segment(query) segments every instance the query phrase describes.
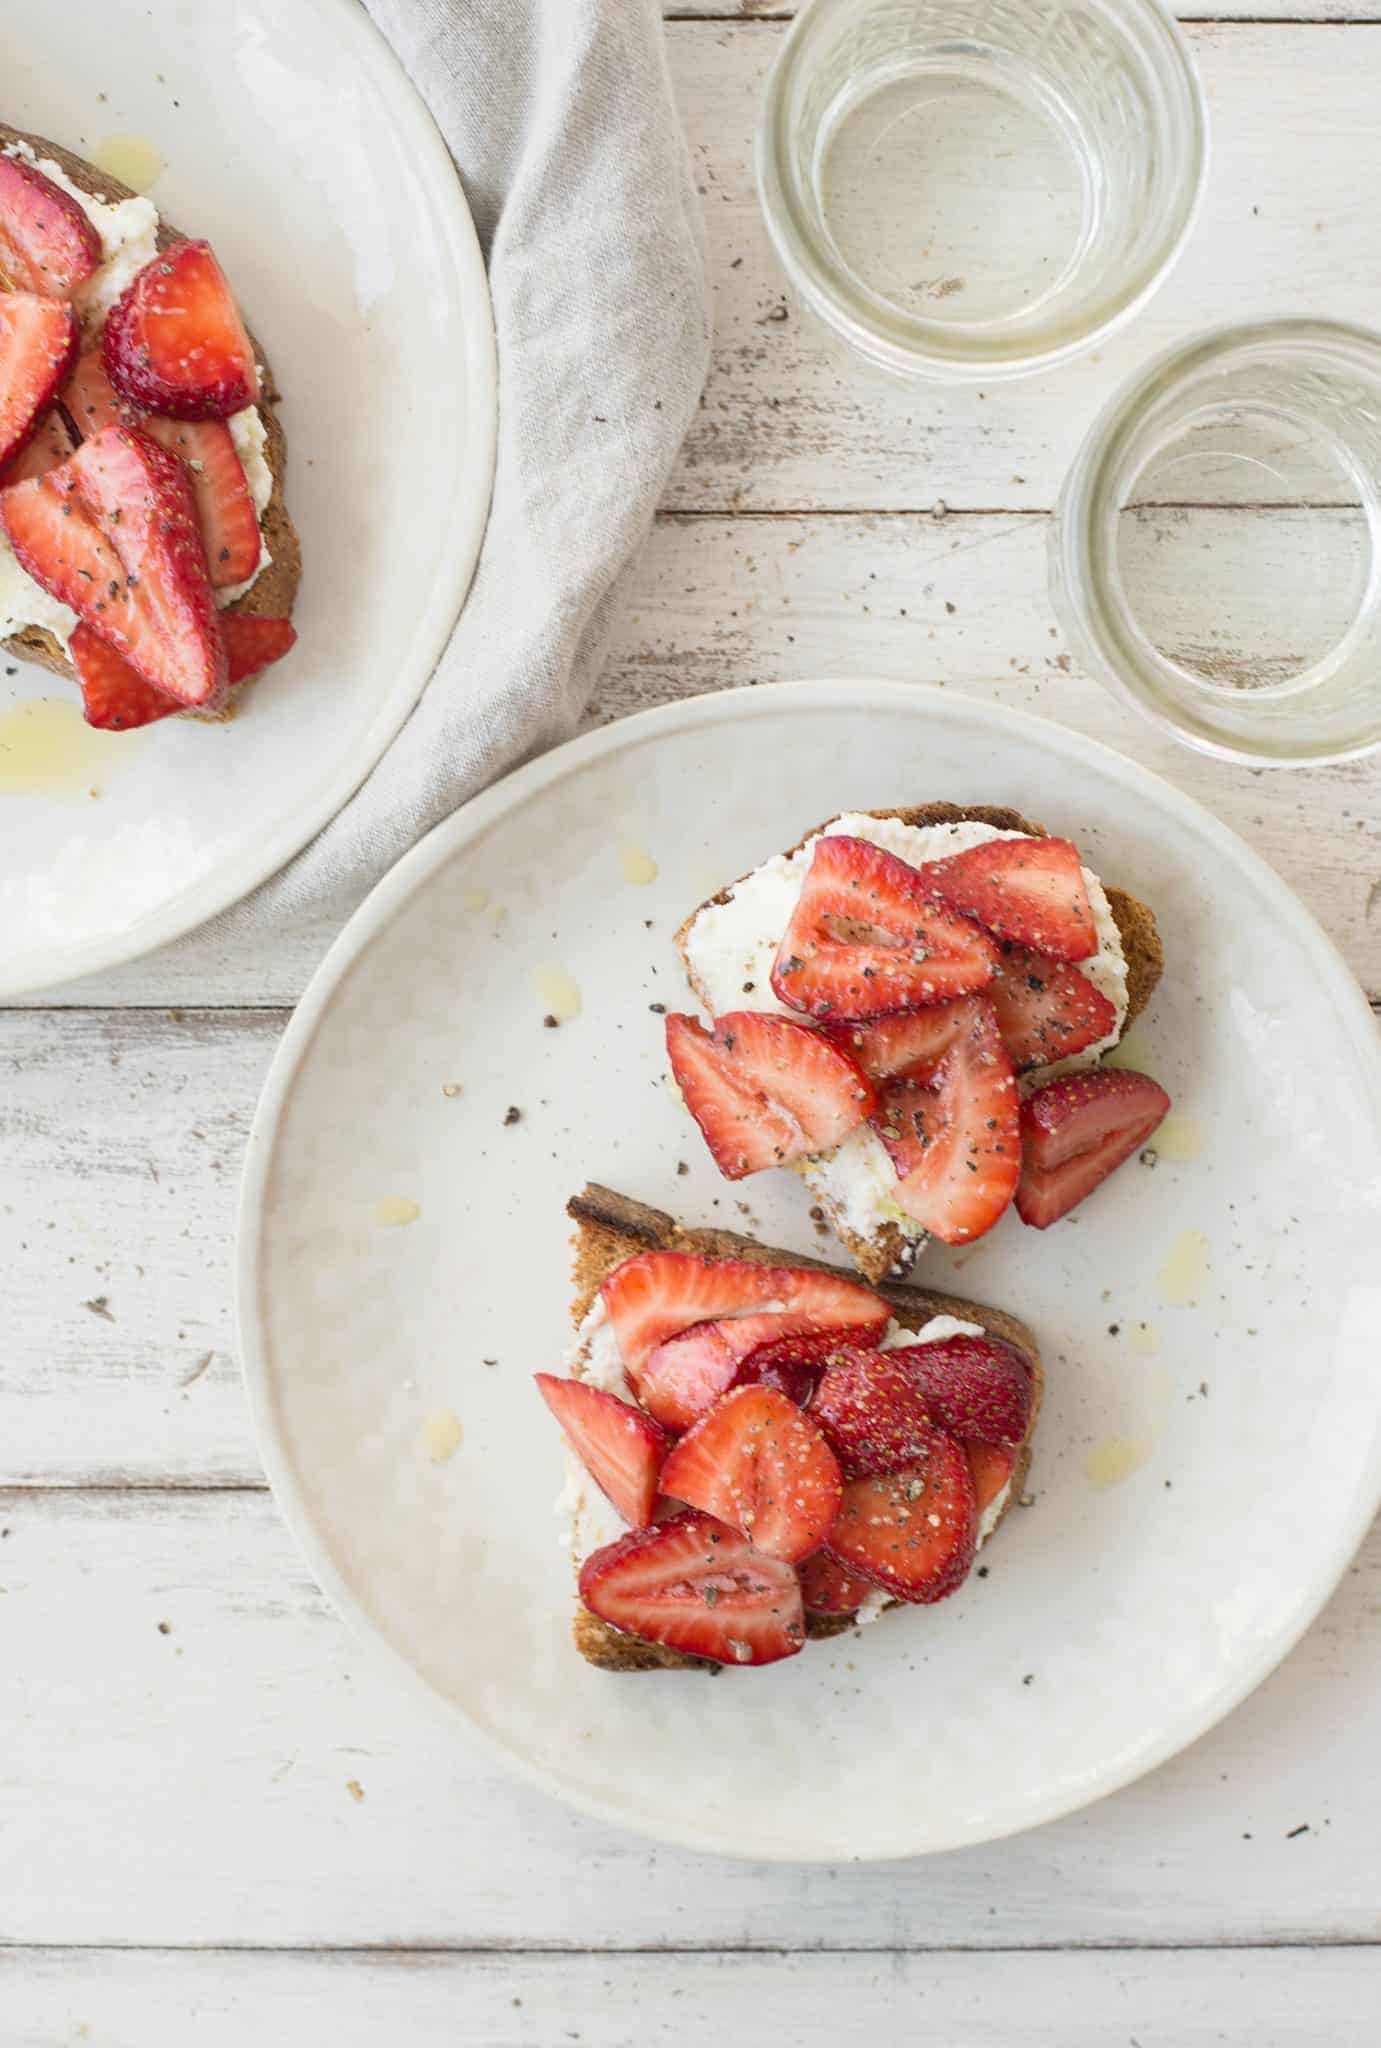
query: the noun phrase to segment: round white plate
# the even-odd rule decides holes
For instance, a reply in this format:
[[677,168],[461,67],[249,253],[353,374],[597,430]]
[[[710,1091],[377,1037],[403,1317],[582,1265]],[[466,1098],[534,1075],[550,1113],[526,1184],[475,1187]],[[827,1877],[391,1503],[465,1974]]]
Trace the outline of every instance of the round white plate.
[[[124,961],[189,930],[263,881],[320,829],[368,773],[410,712],[453,625],[469,584],[490,500],[496,416],[494,333],[482,261],[456,171],[421,101],[357,0],[237,0],[233,7],[169,0],[148,8],[80,0],[56,9],[0,0],[5,76],[0,117],[92,157],[115,135],[142,137],[165,163],[150,196],[181,229],[213,240],[285,394],[281,415],[289,439],[288,502],[302,540],[304,567],[295,653],[243,696],[234,721],[223,727],[176,719],[134,734],[93,734],[78,722],[76,686],[37,667],[0,663],[0,998]],[[61,711],[21,709],[27,699],[63,699]]]
[[[1280,881],[1205,811],[1145,771],[1063,729],[920,686],[859,682],[790,685],[698,699],[635,718],[558,750],[476,800],[394,869],[335,944],[284,1038],[250,1139],[238,1275],[243,1353],[265,1460],[278,1497],[323,1586],[388,1660],[532,1775],[587,1810],[687,1845],[782,1860],[894,1856],[970,1843],[1045,1821],[1126,1783],[1205,1731],[1268,1672],[1322,1605],[1369,1523],[1381,1492],[1380,1272],[1381,1058],[1369,1009],[1330,944]],[[960,1593],[754,1674],[607,1676],[583,1664],[568,1642],[573,1589],[552,1513],[561,1449],[529,1375],[558,1368],[569,1338],[566,1198],[588,1178],[803,1252],[821,1249],[790,1174],[726,1185],[664,1082],[658,1004],[686,1004],[671,934],[690,907],[836,811],[936,798],[1009,803],[1076,838],[1095,867],[1151,902],[1164,930],[1167,976],[1131,1046],[1177,1101],[1155,1166],[1131,1163],[1073,1219],[1041,1235],[1008,1216],[982,1245],[923,1258],[924,1281],[1014,1309],[1039,1334],[1048,1382],[1027,1507],[1014,1512]],[[423,1427],[449,1407],[464,1431],[450,1462],[430,1462]],[[545,1029],[555,968],[579,983],[580,1017]],[[625,878],[638,849],[658,864],[649,887]],[[394,1197],[419,1206],[408,1227],[380,1223]]]

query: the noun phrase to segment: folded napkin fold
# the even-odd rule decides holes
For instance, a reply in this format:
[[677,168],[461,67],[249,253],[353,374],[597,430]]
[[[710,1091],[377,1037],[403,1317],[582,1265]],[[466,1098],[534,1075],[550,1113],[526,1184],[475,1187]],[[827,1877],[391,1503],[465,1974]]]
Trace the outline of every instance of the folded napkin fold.
[[644,537],[702,389],[708,356],[708,301],[696,190],[670,91],[657,0],[364,0],[426,102],[459,169],[486,258],[498,340],[499,426],[494,497],[475,581],[462,615],[415,711],[366,782],[315,841],[250,898],[180,944],[225,964],[296,919],[341,921],[411,844],[509,766],[569,735],[587,704],[603,663],[617,578]]

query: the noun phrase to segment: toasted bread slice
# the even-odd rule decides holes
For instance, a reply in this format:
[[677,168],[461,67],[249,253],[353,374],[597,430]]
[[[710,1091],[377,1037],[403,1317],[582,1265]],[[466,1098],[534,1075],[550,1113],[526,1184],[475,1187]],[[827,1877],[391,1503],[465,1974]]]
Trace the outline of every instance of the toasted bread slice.
[[[1127,966],[1127,1013],[1119,1037],[1143,1011],[1162,975],[1163,949],[1152,910],[1128,892],[1104,883],[1104,890],[1120,935]],[[888,1276],[901,1277],[909,1270],[919,1247],[896,1223],[888,1222],[866,1238],[851,1228],[838,1206],[825,1194],[811,1190],[858,1270],[871,1284],[878,1285]],[[867,815],[916,827],[973,822],[989,825],[999,831],[1046,837],[1048,830],[1008,808],[935,802],[921,805],[871,810]],[[689,930],[705,908],[726,902],[745,875],[692,912],[674,936],[691,987],[706,1011],[714,1011],[707,991],[692,970],[688,949]],[[790,857],[825,828],[815,826],[785,853]]]
[[[250,339],[263,374],[259,409],[266,431],[265,457],[273,477],[273,493],[260,518],[262,539],[272,557],[248,591],[225,607],[226,611],[286,619],[292,613],[301,577],[301,545],[285,504],[286,440],[276,408],[281,396],[265,353],[251,330]],[[132,189],[49,139],[0,123],[0,151],[23,142],[39,157],[54,161],[83,193],[109,201],[120,201],[136,197]],[[73,675],[72,665],[60,642],[44,628],[30,626],[0,642],[7,652],[63,675]],[[160,250],[183,238],[185,233],[161,217],[156,241]]]
[[[594,1183],[567,1204],[575,1225],[573,1322],[580,1327],[604,1279],[624,1260],[646,1250],[676,1250],[710,1257],[831,1270],[824,1262],[759,1243],[732,1231],[684,1227],[668,1214]],[[933,1316],[946,1315],[977,1324],[994,1337],[1015,1346],[1030,1359],[1033,1373],[1033,1401],[1027,1434],[1018,1454],[1001,1522],[1024,1488],[1043,1391],[1043,1367],[1032,1331],[1007,1312],[929,1290],[883,1284],[876,1289],[901,1327],[918,1332]],[[623,1672],[671,1669],[718,1670],[719,1666],[626,1634],[579,1606],[573,1631],[576,1647],[589,1662],[605,1670]],[[848,1617],[809,1616],[808,1633],[813,1640],[838,1635],[853,1625]]]

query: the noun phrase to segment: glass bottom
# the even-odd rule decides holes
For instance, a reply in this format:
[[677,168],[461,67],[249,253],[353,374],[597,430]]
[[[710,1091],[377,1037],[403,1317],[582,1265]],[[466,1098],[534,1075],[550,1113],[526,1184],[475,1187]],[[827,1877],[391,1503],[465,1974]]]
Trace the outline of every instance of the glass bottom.
[[863,291],[908,315],[954,325],[990,325],[1029,317],[1064,287],[1088,246],[1093,227],[1093,175],[1082,154],[1077,123],[1056,99],[993,53],[977,47],[960,52],[920,53],[854,75],[821,120],[813,170],[816,203],[837,260]]

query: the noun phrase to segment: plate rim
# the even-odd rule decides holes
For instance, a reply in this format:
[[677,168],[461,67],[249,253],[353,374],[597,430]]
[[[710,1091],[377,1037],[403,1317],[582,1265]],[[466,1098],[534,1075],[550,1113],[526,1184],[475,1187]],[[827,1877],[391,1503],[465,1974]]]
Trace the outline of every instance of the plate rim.
[[1011,1817],[941,1827],[924,1841],[860,1849],[832,1839],[812,1849],[732,1840],[718,1830],[661,1821],[584,1791],[514,1750],[456,1701],[442,1696],[379,1630],[318,1536],[278,1432],[261,1318],[260,1227],[267,1181],[289,1096],[321,1022],[352,968],[417,891],[465,845],[551,783],[649,737],[690,732],[721,719],[732,722],[814,707],[957,714],[1060,748],[1186,813],[1272,895],[1299,937],[1316,948],[1334,983],[1340,1015],[1372,1074],[1376,1106],[1381,1112],[1381,1048],[1369,1002],[1336,944],[1281,876],[1212,812],[1154,771],[1052,719],[950,692],[941,685],[868,677],[790,680],[703,694],[657,706],[569,740],[506,775],[441,822],[401,858],[350,917],[318,965],[274,1053],[247,1138],[236,1223],[235,1312],[241,1370],[257,1444],[277,1507],[312,1574],[378,1670],[392,1672],[434,1716],[478,1741],[518,1776],[594,1819],[686,1850],[764,1863],[890,1862],[998,1841],[1070,1815],[1132,1784],[1200,1739],[1250,1696],[1289,1655],[1332,1597],[1381,1507],[1381,1409],[1368,1474],[1328,1553],[1297,1592],[1279,1626],[1260,1642],[1206,1705],[1169,1723],[1155,1741]]
[[287,811],[278,830],[253,839],[238,858],[219,867],[202,882],[117,935],[28,950],[16,975],[0,966],[0,1001],[29,996],[136,961],[190,933],[237,904],[279,871],[326,827],[362,786],[417,705],[468,598],[491,508],[497,453],[497,339],[484,259],[459,172],[418,88],[367,11],[353,0],[316,0],[344,56],[358,61],[391,109],[403,147],[440,214],[446,259],[456,278],[462,311],[459,340],[468,389],[474,393],[457,447],[458,505],[446,564],[412,634],[412,658],[397,663],[395,684],[315,803],[300,811]]

